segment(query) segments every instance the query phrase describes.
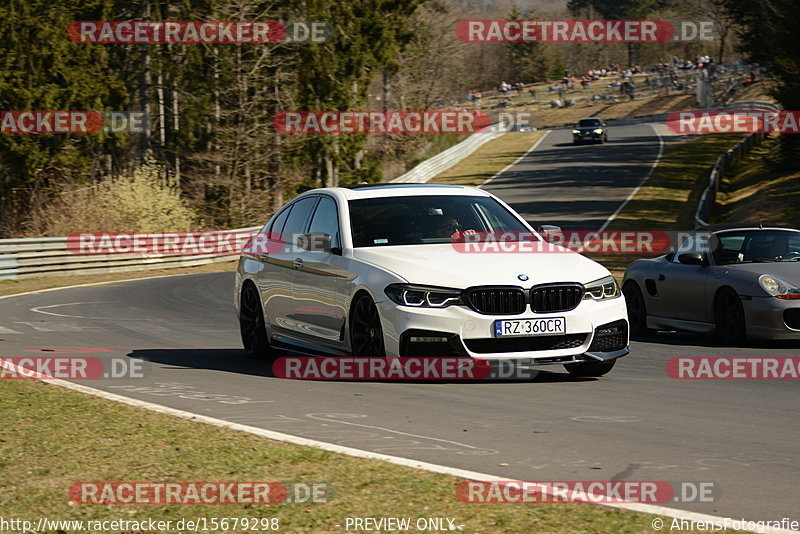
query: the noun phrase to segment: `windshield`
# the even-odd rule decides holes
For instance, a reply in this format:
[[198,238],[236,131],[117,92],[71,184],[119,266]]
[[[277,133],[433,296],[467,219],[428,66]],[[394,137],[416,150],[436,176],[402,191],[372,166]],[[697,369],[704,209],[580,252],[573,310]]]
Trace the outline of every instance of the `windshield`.
[[790,261],[800,258],[800,232],[785,230],[743,230],[716,234],[712,237],[711,246],[715,263],[721,265],[739,263],[769,261]]
[[430,195],[401,197],[377,198],[349,201],[351,224],[354,247],[362,247],[440,243],[450,243],[455,238],[468,232],[501,232],[510,231],[531,233],[528,229],[504,207],[492,198],[479,196]]
[[581,119],[578,124],[579,127],[588,127],[601,126],[601,121],[598,119]]

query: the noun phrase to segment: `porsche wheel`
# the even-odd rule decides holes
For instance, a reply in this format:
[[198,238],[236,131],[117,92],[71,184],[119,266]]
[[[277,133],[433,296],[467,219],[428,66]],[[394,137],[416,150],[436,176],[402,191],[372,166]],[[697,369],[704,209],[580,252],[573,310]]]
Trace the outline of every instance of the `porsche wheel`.
[[744,345],[746,338],[746,323],[743,306],[738,294],[732,288],[724,288],[716,295],[714,308],[716,327],[716,332],[720,341],[727,346],[739,346]]
[[646,319],[647,315],[644,297],[637,283],[629,279],[623,287],[622,291],[625,298],[631,332],[634,335],[645,335],[652,332],[646,325]]

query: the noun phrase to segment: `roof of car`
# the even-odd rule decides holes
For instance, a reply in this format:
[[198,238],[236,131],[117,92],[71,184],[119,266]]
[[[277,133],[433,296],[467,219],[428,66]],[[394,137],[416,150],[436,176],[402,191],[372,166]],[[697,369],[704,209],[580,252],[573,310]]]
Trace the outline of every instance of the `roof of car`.
[[597,120],[601,121],[603,120],[599,117],[586,117],[578,119],[578,122],[585,120]]
[[729,223],[712,225],[695,230],[701,232],[719,233],[728,231],[743,230],[783,230],[800,231],[799,229],[778,225],[772,225],[760,223],[744,222],[737,223]]
[[374,184],[363,184],[341,187],[320,188],[309,191],[308,193],[328,192],[336,194],[348,200],[393,196],[447,195],[488,196],[488,193],[473,187],[456,185],[415,183],[378,183]]

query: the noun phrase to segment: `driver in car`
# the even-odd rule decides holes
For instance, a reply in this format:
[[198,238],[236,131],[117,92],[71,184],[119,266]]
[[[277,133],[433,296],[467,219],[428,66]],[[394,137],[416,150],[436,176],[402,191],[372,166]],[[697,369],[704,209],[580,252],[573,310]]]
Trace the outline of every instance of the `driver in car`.
[[437,237],[448,238],[455,240],[461,239],[465,235],[470,235],[478,233],[474,229],[462,230],[461,226],[455,218],[451,216],[444,216],[438,223],[436,229]]

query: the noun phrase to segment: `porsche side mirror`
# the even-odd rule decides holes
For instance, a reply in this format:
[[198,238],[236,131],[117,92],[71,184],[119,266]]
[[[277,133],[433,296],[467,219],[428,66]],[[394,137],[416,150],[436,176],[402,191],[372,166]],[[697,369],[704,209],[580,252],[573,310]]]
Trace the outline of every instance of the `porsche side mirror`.
[[679,255],[678,258],[679,263],[689,265],[703,265],[705,264],[702,253],[697,252],[687,252]]

